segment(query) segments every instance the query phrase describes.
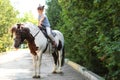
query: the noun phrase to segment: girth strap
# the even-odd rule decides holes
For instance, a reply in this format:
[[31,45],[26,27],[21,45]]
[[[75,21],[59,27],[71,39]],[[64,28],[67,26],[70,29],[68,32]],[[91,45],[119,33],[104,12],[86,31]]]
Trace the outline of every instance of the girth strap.
[[47,50],[49,42],[48,41],[47,39],[47,43],[45,49],[44,48],[43,53]]

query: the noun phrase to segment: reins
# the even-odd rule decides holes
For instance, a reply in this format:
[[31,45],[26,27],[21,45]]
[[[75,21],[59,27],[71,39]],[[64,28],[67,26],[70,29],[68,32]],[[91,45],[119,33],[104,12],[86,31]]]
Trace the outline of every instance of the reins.
[[[40,31],[43,31],[41,30],[45,28],[42,27],[41,29],[38,25],[38,27],[40,30],[33,36],[34,38],[38,35]],[[44,33],[43,32],[43,34],[44,34]]]
[[39,34],[40,30],[33,36],[34,38]]

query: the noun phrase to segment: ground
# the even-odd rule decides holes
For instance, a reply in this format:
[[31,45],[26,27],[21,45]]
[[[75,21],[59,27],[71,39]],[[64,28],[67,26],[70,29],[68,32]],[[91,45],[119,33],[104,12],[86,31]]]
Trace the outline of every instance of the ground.
[[12,51],[4,55],[0,56],[0,80],[86,80],[82,75],[71,67],[69,65],[65,64],[63,68],[63,74],[52,74],[53,64],[53,59],[51,55],[46,53],[47,54],[43,54],[41,69],[41,79],[33,79],[32,77],[33,73],[32,70],[33,72],[32,58],[28,50],[20,50],[16,51]]

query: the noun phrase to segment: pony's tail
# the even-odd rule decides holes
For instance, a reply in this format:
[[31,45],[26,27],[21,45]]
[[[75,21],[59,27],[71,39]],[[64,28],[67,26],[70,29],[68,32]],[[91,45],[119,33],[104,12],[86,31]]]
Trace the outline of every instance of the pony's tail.
[[61,60],[61,66],[64,66],[65,60],[65,47],[63,45],[62,54],[62,60],[61,58],[62,62]]
[[59,39],[59,44],[57,48],[57,50],[61,50],[62,48],[62,43]]

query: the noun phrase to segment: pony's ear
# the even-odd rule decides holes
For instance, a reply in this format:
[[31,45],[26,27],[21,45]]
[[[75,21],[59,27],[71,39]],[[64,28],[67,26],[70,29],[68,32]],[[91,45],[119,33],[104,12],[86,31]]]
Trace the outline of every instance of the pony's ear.
[[11,34],[11,37],[13,37],[13,33],[16,31],[16,27],[12,27],[10,30]]
[[42,6],[42,8],[43,10],[45,6]]
[[21,25],[22,24],[17,24],[17,28],[20,29]]

